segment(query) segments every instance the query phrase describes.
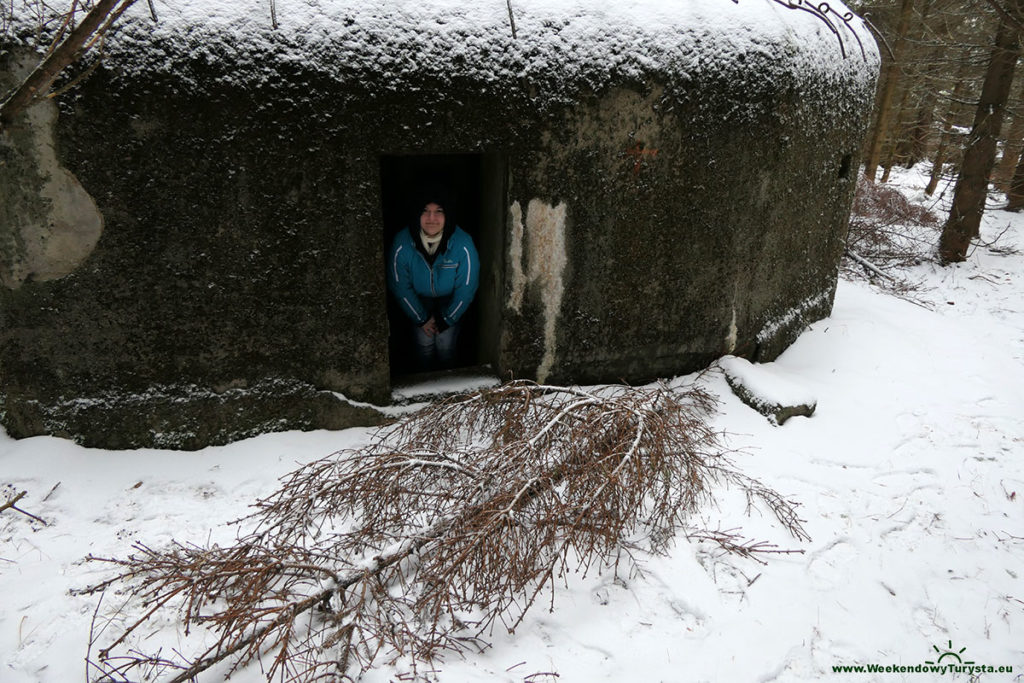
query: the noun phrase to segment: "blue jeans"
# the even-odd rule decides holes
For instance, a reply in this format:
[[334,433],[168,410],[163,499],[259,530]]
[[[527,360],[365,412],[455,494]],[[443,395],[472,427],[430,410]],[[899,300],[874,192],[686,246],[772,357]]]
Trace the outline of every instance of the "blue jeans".
[[430,337],[418,326],[413,327],[415,357],[417,369],[421,371],[453,367],[455,360],[457,341],[461,323],[457,323],[444,331]]

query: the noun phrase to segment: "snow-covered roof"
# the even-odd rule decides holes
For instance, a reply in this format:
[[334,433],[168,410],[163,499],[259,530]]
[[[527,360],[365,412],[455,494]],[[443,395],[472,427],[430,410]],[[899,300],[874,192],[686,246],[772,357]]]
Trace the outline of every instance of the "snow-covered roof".
[[[815,15],[817,5],[795,0],[789,3],[772,0],[481,0],[473,4],[457,0],[275,0],[273,17],[270,0],[152,0],[158,21],[152,19],[149,2],[137,2],[123,19],[118,38],[109,43],[109,51],[124,68],[172,69],[183,55],[213,63],[249,64],[256,68],[241,79],[257,75],[263,56],[273,54],[278,65],[282,62],[343,78],[348,74],[371,72],[398,84],[425,73],[503,82],[522,78],[603,80],[604,75],[639,79],[655,71],[687,80],[764,65],[812,79],[873,80],[879,59],[875,43],[862,21],[834,2],[824,18]],[[151,43],[149,50],[139,50],[139,42]]]

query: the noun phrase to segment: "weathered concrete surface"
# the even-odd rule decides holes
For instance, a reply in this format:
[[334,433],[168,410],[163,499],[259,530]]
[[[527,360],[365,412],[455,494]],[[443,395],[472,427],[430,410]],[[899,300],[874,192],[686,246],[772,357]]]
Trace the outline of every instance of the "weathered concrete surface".
[[134,394],[119,390],[81,398],[60,398],[48,404],[32,398],[19,400],[16,409],[9,412],[6,428],[12,434],[47,434],[74,439],[84,446],[106,448],[134,448],[144,444],[151,447],[192,450],[270,432],[292,429],[341,429],[357,425],[380,425],[390,420],[374,407],[352,403],[331,392],[292,381],[264,381],[254,386],[241,386],[217,392],[201,386],[176,385],[172,387],[153,386],[143,393]]
[[[199,447],[274,429],[335,427],[381,420],[379,412],[337,398],[386,403],[390,394],[381,215],[381,155],[475,153],[505,160],[502,177],[488,182],[502,192],[504,225],[482,226],[501,246],[485,268],[500,294],[489,303],[479,356],[494,360],[496,374],[558,382],[636,381],[700,369],[725,352],[770,361],[811,321],[829,313],[862,141],[875,83],[858,68],[848,78],[823,82],[778,70],[763,52],[704,75],[580,71],[570,80],[553,73],[481,80],[426,67],[382,75],[341,54],[320,60],[346,65],[338,74],[268,53],[243,58],[227,43],[206,50],[141,33],[123,43],[82,87],[64,99],[56,128],[56,159],[93,200],[70,212],[83,225],[101,215],[98,242],[66,248],[79,260],[45,275],[14,238],[6,240],[0,258],[6,269],[0,294],[0,380],[4,426],[16,438],[49,432],[97,446]],[[59,175],[38,151],[33,171],[13,179],[13,196],[44,199],[4,205],[2,233],[24,234],[19,226],[49,224],[46,176]],[[25,122],[25,140],[50,126]]]
[[[45,281],[60,278],[74,271],[91,253],[102,232],[103,219],[94,202],[72,173],[61,166],[56,153],[54,135],[58,107],[51,101],[45,101],[32,107],[23,118],[22,125],[0,133],[0,244],[0,284],[14,290],[27,280]],[[32,62],[31,58],[9,59],[7,68],[0,70],[0,92],[4,92],[29,73]]]
[[[544,148],[523,163],[524,184],[565,207],[564,248],[570,256],[557,281],[529,279],[525,295],[513,284],[513,300],[518,302],[508,320],[512,340],[505,347],[517,366],[551,370],[555,381],[636,381],[697,369],[726,352],[771,361],[812,321],[826,316],[831,308],[854,182],[849,164],[856,168],[864,119],[840,116],[842,95],[778,79],[752,91],[748,83],[726,79],[712,83],[688,83],[686,88],[613,89],[566,114]],[[553,291],[563,292],[555,343],[550,340],[548,307]],[[512,223],[525,225],[523,244],[530,244],[530,212],[514,205]]]
[[[190,91],[160,80],[120,81],[109,71],[95,74],[73,98],[65,98],[57,129],[62,162],[86,187],[106,221],[101,237],[82,265],[58,280],[32,277],[0,290],[3,340],[0,361],[5,426],[12,435],[61,434],[87,444],[129,446],[160,444],[194,447],[236,439],[264,430],[367,424],[382,418],[340,403],[330,410],[322,407],[331,397],[311,390],[272,392],[254,387],[299,385],[380,403],[389,397],[385,337],[380,230],[371,217],[379,214],[379,196],[363,175],[377,160],[339,153],[345,142],[320,135],[322,118],[308,109],[288,115],[273,107],[255,107],[249,93],[234,89]],[[4,249],[3,260],[19,264],[18,253]]]

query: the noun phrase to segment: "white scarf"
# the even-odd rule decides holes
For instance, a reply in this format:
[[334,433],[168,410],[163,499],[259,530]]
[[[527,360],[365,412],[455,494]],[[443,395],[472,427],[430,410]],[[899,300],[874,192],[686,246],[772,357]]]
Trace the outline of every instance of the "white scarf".
[[428,235],[421,229],[420,234],[420,238],[425,250],[426,250],[427,254],[433,256],[437,250],[443,237],[443,231],[438,232],[438,234],[432,237]]

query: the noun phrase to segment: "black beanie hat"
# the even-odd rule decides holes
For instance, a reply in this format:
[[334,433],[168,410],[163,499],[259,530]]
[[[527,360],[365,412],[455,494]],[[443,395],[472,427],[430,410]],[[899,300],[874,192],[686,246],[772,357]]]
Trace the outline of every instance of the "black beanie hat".
[[454,214],[454,204],[450,194],[442,185],[432,183],[424,185],[418,195],[417,203],[415,210],[417,215],[423,211],[427,204],[435,203],[442,207],[447,215]]

